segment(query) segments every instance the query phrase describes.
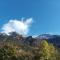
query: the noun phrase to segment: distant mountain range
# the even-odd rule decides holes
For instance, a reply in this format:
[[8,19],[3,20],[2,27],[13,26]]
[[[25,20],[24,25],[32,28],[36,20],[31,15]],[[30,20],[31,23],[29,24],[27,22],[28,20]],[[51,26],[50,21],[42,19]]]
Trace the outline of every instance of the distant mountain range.
[[56,46],[60,47],[60,35],[57,35],[45,34],[40,35],[34,38],[31,36],[23,37],[25,36],[20,35],[15,32],[11,32],[13,33],[10,33],[10,35],[7,35],[3,33],[0,33],[0,45],[3,45],[4,43],[10,41],[8,42],[13,42],[17,44],[22,44],[27,45],[38,46],[42,40],[46,40],[50,43],[52,43]]
[[39,35],[37,38],[37,39],[46,40],[51,43],[52,43],[57,46],[60,47],[60,35],[56,35],[46,34],[41,34],[43,35]]

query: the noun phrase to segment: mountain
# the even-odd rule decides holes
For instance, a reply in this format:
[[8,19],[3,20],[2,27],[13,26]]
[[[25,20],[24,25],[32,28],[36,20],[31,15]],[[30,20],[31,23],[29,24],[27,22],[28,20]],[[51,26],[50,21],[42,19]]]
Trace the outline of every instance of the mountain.
[[51,43],[52,43],[57,46],[60,47],[60,35],[55,35],[47,34],[43,34],[38,36],[35,38],[42,40],[46,40]]
[[54,44],[56,46],[60,47],[60,35],[57,35],[45,34],[40,35],[34,38],[31,36],[25,36],[25,37],[16,33],[17,32],[14,32],[10,33],[10,35],[7,35],[3,33],[0,33],[0,45],[2,45],[7,42],[13,42],[15,44],[21,45],[19,44],[24,45],[28,45],[35,46],[39,46],[41,41],[44,40],[46,40],[50,43]]
[[50,34],[43,34],[36,37],[39,39],[47,39],[55,37],[54,36]]

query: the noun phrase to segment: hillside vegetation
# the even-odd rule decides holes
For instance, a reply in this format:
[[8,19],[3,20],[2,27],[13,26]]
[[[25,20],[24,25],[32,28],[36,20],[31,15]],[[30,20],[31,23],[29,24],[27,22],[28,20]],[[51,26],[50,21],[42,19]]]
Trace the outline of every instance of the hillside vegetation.
[[41,36],[40,38],[35,37],[36,38],[32,38],[32,36],[26,37],[21,36],[23,35],[19,35],[16,33],[11,33],[11,35],[9,36],[4,34],[0,34],[0,60],[60,60],[60,47],[55,44],[57,43],[53,44],[55,43],[49,41],[50,39],[49,40],[44,38],[43,41],[41,38],[40,40]]

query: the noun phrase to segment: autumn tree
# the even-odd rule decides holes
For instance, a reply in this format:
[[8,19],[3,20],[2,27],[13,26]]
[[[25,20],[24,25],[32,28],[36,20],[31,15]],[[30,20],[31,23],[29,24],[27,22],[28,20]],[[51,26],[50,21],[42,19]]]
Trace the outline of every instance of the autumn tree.
[[56,60],[57,58],[57,50],[54,46],[54,45],[49,43],[45,40],[44,40],[40,42],[40,47],[39,45],[38,49],[34,50],[35,51],[34,55],[35,53],[34,60]]

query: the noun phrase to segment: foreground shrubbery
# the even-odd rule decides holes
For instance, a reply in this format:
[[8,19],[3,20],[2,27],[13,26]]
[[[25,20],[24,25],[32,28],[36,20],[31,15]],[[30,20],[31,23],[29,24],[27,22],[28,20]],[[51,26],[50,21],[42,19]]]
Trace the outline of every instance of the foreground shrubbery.
[[20,45],[20,46],[8,43],[9,44],[5,44],[1,47],[0,48],[0,60],[60,60],[59,55],[59,53],[57,49],[56,50],[56,46],[55,48],[51,43],[50,45],[47,41],[43,40],[44,41],[41,41],[40,45],[38,47],[34,47],[26,45]]

